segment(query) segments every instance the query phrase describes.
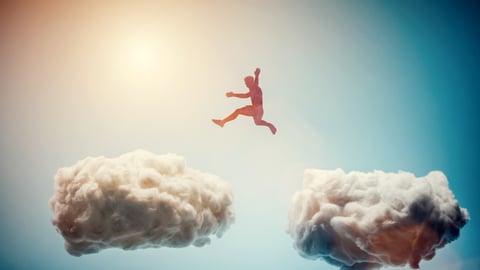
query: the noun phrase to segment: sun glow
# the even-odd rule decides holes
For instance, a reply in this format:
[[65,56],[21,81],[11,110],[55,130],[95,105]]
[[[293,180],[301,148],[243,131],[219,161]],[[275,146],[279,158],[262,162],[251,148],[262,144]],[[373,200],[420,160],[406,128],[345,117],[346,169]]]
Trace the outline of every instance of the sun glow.
[[140,32],[142,33],[123,34],[118,37],[113,61],[116,77],[121,81],[129,84],[142,85],[148,85],[160,83],[161,81],[168,80],[171,75],[172,66],[175,62],[175,55],[172,48],[169,44],[167,39],[163,38],[154,32]]
[[135,73],[150,73],[157,69],[161,60],[160,55],[159,46],[153,42],[144,40],[130,40],[123,49],[124,51],[124,59],[125,65],[127,65],[129,70]]
[[[182,100],[183,105],[192,104],[197,99],[191,97],[202,93],[198,91],[190,91],[199,87],[199,80],[201,83],[204,77],[197,77],[198,63],[196,55],[203,55],[196,52],[196,44],[185,42],[190,35],[178,35],[179,29],[173,25],[166,25],[148,18],[138,17],[134,13],[123,16],[115,16],[108,20],[107,24],[102,31],[98,31],[98,35],[103,42],[97,46],[102,48],[97,56],[102,60],[94,63],[100,63],[92,68],[100,74],[98,81],[104,83],[100,87],[96,84],[92,96],[98,97],[101,93],[105,93],[105,98],[115,109],[115,113],[138,112],[147,112],[160,106],[166,113],[176,109],[177,100]],[[185,80],[187,73],[189,79]],[[187,112],[187,108],[182,111]]]

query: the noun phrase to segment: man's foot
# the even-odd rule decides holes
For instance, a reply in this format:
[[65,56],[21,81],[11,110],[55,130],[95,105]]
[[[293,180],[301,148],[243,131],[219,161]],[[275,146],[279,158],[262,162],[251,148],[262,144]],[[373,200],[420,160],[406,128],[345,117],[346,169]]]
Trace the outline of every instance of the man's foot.
[[220,126],[221,127],[225,126],[224,125],[224,122],[222,120],[216,119],[212,119],[212,122]]
[[272,125],[273,126],[269,126],[272,133],[274,136],[276,133],[277,129]]

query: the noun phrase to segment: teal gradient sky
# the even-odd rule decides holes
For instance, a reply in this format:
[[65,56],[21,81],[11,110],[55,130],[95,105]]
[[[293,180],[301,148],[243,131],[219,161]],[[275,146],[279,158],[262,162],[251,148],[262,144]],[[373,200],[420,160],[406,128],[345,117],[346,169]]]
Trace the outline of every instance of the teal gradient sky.
[[[286,231],[289,199],[302,185],[303,170],[307,168],[397,172],[403,170],[422,176],[433,170],[443,170],[460,205],[468,209],[471,219],[461,232],[459,239],[442,249],[431,262],[421,262],[422,269],[476,269],[480,263],[480,234],[478,182],[480,123],[480,6],[472,1],[261,1],[190,1],[147,3],[76,3],[39,1],[8,4],[0,2],[0,208],[0,269],[303,269],[337,269],[321,261],[309,261],[298,256]],[[160,154],[171,152],[184,156],[189,167],[216,174],[232,184],[235,197],[236,222],[221,239],[214,238],[208,247],[176,249],[165,248],[128,251],[109,249],[93,255],[72,258],[64,249],[62,238],[50,223],[52,215],[47,203],[53,192],[53,176],[58,168],[71,165],[87,156],[114,157],[139,148]],[[254,126],[250,118],[239,118],[222,129],[211,123],[210,119],[224,116],[247,101],[226,99],[224,93],[230,90],[244,93],[243,77],[252,73],[257,66],[262,68],[260,84],[264,92],[265,119],[276,124],[279,132],[273,137],[268,129]],[[130,53],[142,45],[154,61],[138,63],[132,60]]]

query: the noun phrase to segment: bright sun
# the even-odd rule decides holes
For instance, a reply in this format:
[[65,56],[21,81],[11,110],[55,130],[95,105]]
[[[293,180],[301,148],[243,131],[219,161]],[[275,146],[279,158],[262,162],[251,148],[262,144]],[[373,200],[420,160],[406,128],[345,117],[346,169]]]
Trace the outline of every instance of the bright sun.
[[125,64],[129,66],[131,71],[141,73],[149,73],[153,71],[157,67],[160,60],[159,57],[159,51],[155,43],[139,40],[137,41],[131,41],[125,49]]
[[154,35],[149,35],[145,34],[139,34],[123,36],[119,41],[117,45],[115,67],[121,80],[126,81],[124,80],[137,84],[145,84],[152,83],[166,77],[165,76],[169,74],[169,67],[172,63],[172,56],[170,51],[162,41]]

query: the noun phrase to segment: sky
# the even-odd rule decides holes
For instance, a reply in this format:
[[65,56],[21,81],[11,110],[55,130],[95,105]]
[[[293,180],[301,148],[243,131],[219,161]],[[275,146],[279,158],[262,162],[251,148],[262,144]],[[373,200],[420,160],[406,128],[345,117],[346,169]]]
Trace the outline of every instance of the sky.
[[[306,168],[397,172],[401,170],[423,176],[434,170],[441,170],[449,180],[449,185],[461,207],[468,208],[471,220],[461,231],[459,239],[441,249],[432,261],[420,263],[421,269],[474,269],[480,263],[478,221],[479,204],[477,175],[480,131],[480,55],[479,4],[468,1],[406,1],[175,1],[146,2],[142,1],[95,2],[3,1],[0,5],[0,199],[0,268],[5,269],[223,269],[338,269],[320,260],[306,260],[298,255],[287,231],[290,197],[302,187],[303,172]],[[232,185],[236,222],[222,236],[204,247],[145,249],[130,251],[107,249],[96,254],[74,257],[65,252],[63,240],[51,223],[52,213],[47,201],[53,194],[54,175],[59,168],[72,165],[88,156],[115,157],[137,149],[144,149],[157,154],[175,153],[184,156],[189,167],[215,174]],[[261,67],[260,82],[264,95],[265,120],[274,123],[279,131],[273,136],[267,128],[254,126],[252,119],[241,117],[220,129],[210,119],[223,117],[249,101],[225,98],[226,91],[247,92],[242,79]]]

